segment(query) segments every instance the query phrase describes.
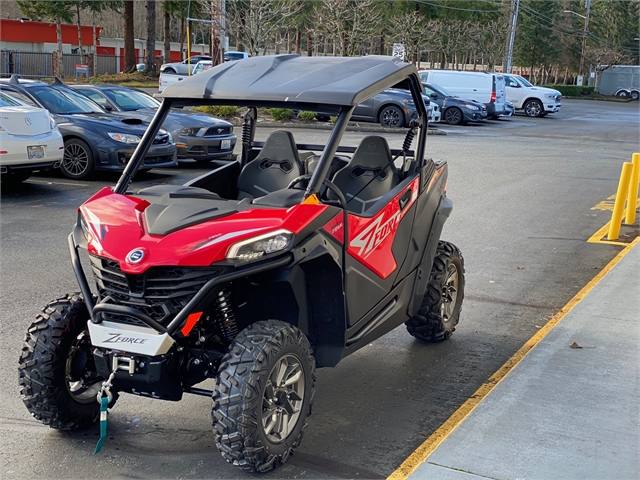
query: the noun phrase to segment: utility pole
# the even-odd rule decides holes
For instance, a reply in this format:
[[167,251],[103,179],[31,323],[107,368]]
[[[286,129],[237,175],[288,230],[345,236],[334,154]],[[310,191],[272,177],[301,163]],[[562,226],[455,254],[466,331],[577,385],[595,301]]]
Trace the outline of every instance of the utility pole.
[[587,35],[588,31],[588,27],[590,12],[590,6],[591,0],[586,0],[586,13],[583,34],[582,45],[580,63],[578,76],[583,76],[584,59],[585,55]]
[[512,0],[511,13],[510,25],[509,34],[507,42],[507,55],[505,68],[503,73],[511,73],[514,40],[515,40],[516,27],[518,14],[520,0]]

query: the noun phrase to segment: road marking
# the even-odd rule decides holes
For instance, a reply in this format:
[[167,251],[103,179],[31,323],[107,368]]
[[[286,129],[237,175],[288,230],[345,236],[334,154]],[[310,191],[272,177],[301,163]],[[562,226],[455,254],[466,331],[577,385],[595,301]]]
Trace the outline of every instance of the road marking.
[[85,187],[89,185],[85,184],[77,183],[62,182],[58,182],[42,181],[30,179],[27,183],[32,183],[50,185],[61,185],[78,186]]
[[624,248],[584,287],[534,335],[504,364],[460,407],[395,470],[388,478],[388,480],[406,480],[435,450],[476,408],[491,392],[527,355],[604,277],[632,248],[640,242],[640,236],[633,240],[630,244],[624,244]]
[[590,209],[592,210],[605,210],[612,211],[614,206],[616,195],[614,194],[609,197],[605,200],[599,203],[595,206]]
[[[609,245],[625,246],[630,245],[628,243],[605,240],[602,239],[607,236],[609,229],[610,221],[592,235],[587,241],[589,243],[610,244]],[[636,208],[640,207],[640,197],[636,202]],[[623,219],[626,215],[626,208],[623,214]],[[599,204],[591,210],[596,208]],[[613,197],[615,198],[615,194]]]

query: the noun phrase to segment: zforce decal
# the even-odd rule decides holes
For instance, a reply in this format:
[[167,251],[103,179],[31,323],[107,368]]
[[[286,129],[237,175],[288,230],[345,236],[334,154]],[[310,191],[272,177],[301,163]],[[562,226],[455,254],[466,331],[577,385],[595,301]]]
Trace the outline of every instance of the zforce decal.
[[399,222],[401,218],[401,211],[397,210],[390,218],[383,222],[385,217],[384,213],[376,218],[373,223],[367,227],[348,245],[352,248],[359,248],[358,255],[366,259],[387,237],[396,231]]
[[[347,252],[368,268],[382,278],[387,278],[398,267],[392,252],[393,241],[400,222],[417,198],[419,189],[419,178],[416,178],[373,217],[363,217],[348,213],[348,225],[349,243]],[[324,229],[341,243],[344,239],[343,222],[343,215],[339,214],[325,225]],[[410,189],[411,193],[410,198],[403,197]]]

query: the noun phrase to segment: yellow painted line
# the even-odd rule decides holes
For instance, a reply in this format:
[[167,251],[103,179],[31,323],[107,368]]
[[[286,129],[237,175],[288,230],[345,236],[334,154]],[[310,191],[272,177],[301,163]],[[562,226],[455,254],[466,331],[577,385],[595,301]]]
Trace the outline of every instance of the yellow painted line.
[[632,248],[640,242],[639,236],[634,241],[627,245],[584,287],[532,337],[460,407],[388,477],[388,480],[406,480],[463,421],[487,396],[525,357],[603,278]]
[[[597,243],[619,245],[629,245],[622,242],[614,242],[606,240],[601,240],[608,234],[610,223],[610,221],[601,228],[590,237],[587,241],[589,243]],[[640,207],[640,197],[636,203],[636,208]],[[625,211],[622,216],[626,215],[626,209]]]

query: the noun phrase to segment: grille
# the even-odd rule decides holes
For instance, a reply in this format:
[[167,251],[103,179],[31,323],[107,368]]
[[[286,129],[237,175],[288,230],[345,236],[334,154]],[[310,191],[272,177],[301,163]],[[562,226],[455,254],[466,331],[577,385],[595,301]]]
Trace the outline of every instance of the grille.
[[168,143],[169,141],[169,135],[167,134],[158,134],[154,140],[153,143],[155,145],[163,145]]
[[[117,261],[90,255],[92,269],[96,280],[101,301],[107,299],[107,303],[135,308],[143,312],[158,322],[166,325],[191,299],[209,280],[218,276],[223,272],[223,268],[171,267],[152,267],[142,274],[126,274],[122,272]],[[134,325],[147,326],[142,322],[135,318],[120,314],[104,313],[105,320]]]
[[225,135],[228,135],[232,133],[233,126],[223,126],[221,127],[211,127],[207,129],[204,135],[206,137]]

